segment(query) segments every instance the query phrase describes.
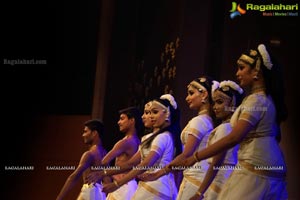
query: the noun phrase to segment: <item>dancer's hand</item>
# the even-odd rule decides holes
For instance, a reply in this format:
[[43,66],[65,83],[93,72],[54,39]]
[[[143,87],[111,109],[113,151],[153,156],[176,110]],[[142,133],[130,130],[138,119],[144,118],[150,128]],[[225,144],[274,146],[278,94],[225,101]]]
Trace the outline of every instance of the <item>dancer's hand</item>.
[[106,184],[103,184],[103,187],[102,192],[106,193],[106,196],[109,192],[110,193],[118,189],[120,187],[116,184],[115,180],[114,182]]
[[159,179],[159,171],[155,171],[157,172],[149,172],[151,173],[147,172],[139,175],[138,178],[142,181],[146,181],[144,182],[149,181],[153,181],[157,179],[158,177]]
[[85,183],[89,184],[98,182],[103,179],[104,175],[105,174],[101,171],[96,171],[98,172],[92,172],[87,175],[85,179]]

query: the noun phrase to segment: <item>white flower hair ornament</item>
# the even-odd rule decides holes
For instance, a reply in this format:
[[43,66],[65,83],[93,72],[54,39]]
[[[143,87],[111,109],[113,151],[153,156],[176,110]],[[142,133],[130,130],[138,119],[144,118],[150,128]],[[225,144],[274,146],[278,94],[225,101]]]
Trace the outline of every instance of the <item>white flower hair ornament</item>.
[[161,96],[160,99],[165,99],[169,101],[172,106],[176,111],[177,107],[177,104],[173,96],[169,94],[165,94]]
[[258,47],[258,50],[262,57],[263,62],[265,66],[266,66],[268,70],[271,70],[273,65],[270,58],[269,53],[268,53],[264,44],[260,44]]
[[211,86],[212,90],[211,88],[212,92],[212,93],[219,88],[219,82],[214,80],[212,82],[212,88]]
[[222,88],[229,87],[236,91],[240,94],[241,94],[243,93],[243,89],[236,83],[233,81],[229,80],[225,80],[225,81],[220,82],[219,87]]

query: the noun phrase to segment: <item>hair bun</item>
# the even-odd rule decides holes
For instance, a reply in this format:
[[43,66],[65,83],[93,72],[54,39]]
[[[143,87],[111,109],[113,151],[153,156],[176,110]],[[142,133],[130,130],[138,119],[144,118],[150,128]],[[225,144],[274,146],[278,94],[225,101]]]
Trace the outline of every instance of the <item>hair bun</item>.
[[171,94],[165,94],[161,96],[160,99],[165,99],[169,101],[172,106],[176,111],[177,107],[177,104],[174,98]]
[[270,58],[268,51],[267,51],[265,46],[264,44],[261,44],[258,46],[258,50],[262,57],[263,63],[267,69],[271,70],[273,65]]
[[219,82],[214,80],[212,82],[212,88],[211,86],[212,90],[211,88],[212,93],[219,88]]
[[244,93],[243,92],[243,90],[238,84],[233,81],[229,80],[225,80],[225,81],[220,82],[219,88],[220,86],[220,88],[229,87],[234,90],[238,92],[240,94]]

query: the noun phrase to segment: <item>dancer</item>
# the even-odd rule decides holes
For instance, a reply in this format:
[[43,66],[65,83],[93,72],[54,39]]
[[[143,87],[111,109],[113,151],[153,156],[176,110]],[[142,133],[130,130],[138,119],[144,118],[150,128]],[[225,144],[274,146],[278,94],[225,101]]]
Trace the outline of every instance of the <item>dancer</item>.
[[[86,122],[82,136],[84,140],[84,143],[90,146],[89,150],[82,154],[79,164],[75,170],[67,179],[65,183],[57,197],[56,200],[62,200],[71,190],[81,177],[85,178],[92,171],[91,167],[97,167],[101,166],[101,162],[107,151],[102,147],[101,136],[103,135],[104,129],[103,123],[98,120],[94,119]],[[87,200],[105,200],[106,196],[102,191],[102,186],[101,182],[96,181],[90,184],[83,184],[81,191],[77,199],[80,200],[84,199]]]
[[[242,99],[243,89],[234,82],[229,80],[220,82],[219,87],[213,89],[213,110],[215,114],[216,118],[223,122],[218,126],[210,133],[207,145],[209,146],[227,135],[231,132],[232,128],[229,122],[232,115],[235,109],[240,103]],[[235,168],[235,166],[237,163],[237,158],[238,144],[236,146],[213,157],[208,159],[208,163],[210,164],[202,183],[195,195],[190,200],[198,200],[202,199],[209,200],[213,200],[217,199],[218,195],[221,191],[224,184],[227,180]]]
[[286,173],[286,166],[282,152],[278,143],[278,139],[280,134],[280,123],[287,117],[284,101],[284,95],[282,74],[280,72],[279,65],[273,63],[265,45],[261,44],[255,49],[244,52],[237,61],[238,70],[236,74],[241,86],[248,92],[248,94],[233,115],[230,122],[233,127],[232,131],[225,137],[201,151],[195,152],[195,154],[177,165],[190,166],[199,161],[210,157],[227,150],[238,144],[240,145],[238,155],[238,165],[242,170],[234,170],[231,176],[225,184],[218,198],[224,200],[231,199],[235,200],[240,199],[272,199],[287,199],[286,183],[285,179]]
[[[198,115],[192,118],[183,130],[181,134],[181,140],[184,147],[183,152],[179,155],[170,163],[171,165],[177,163],[193,154],[195,151],[203,149],[206,147],[208,137],[213,128],[213,121],[211,117],[211,110],[212,100],[211,93],[213,85],[217,86],[217,82],[212,80],[209,76],[202,76],[201,77],[193,80],[187,87],[187,94],[186,100],[189,106],[189,108],[198,111]],[[209,166],[206,160],[197,163],[191,167],[184,170],[183,175],[183,179],[180,185],[179,194],[178,192],[177,200],[185,200],[191,198],[195,194],[197,190],[200,186],[202,182],[206,172]],[[164,168],[157,172],[144,177],[142,180],[147,181],[152,181],[157,179],[162,176],[171,171],[169,168]],[[182,169],[177,169],[173,171],[181,170]]]

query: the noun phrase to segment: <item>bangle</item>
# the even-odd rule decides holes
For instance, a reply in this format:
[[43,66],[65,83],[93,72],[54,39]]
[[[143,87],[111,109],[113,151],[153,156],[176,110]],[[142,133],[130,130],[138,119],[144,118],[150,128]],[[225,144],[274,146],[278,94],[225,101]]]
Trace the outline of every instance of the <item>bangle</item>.
[[204,196],[203,195],[200,191],[197,191],[196,194],[200,197]]
[[197,156],[197,152],[198,151],[194,152],[193,157],[197,162],[200,162],[202,160],[199,160]]
[[113,182],[115,185],[116,186],[119,188],[120,186],[116,180],[113,180]]

